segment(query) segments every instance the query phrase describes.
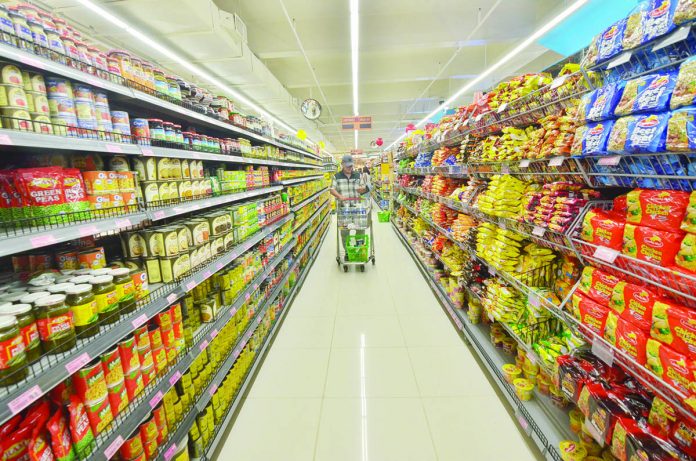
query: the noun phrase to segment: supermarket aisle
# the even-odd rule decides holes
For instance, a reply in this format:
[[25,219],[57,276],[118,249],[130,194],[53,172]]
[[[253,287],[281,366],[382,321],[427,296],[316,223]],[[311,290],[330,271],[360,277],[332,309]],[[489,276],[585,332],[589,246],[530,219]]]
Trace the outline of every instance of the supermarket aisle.
[[277,337],[220,454],[220,459],[235,461],[296,461],[317,460],[326,461],[489,460],[513,459],[519,461],[536,459],[466,346],[449,323],[414,263],[388,224],[376,224],[377,264],[364,273],[338,271],[335,261],[335,229],[327,238],[316,263]]

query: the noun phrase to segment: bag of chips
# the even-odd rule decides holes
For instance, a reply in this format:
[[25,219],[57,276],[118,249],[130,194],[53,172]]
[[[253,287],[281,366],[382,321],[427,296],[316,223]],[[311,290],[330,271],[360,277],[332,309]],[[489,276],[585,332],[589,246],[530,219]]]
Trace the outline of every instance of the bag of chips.
[[696,0],[677,0],[677,3],[674,15],[674,24],[679,25],[696,19]]
[[679,249],[681,241],[684,235],[681,231],[678,233],[659,230],[644,226],[637,226],[627,223],[624,230],[624,242],[622,252],[630,257],[649,262],[656,265],[665,267],[674,265],[674,260]]
[[661,112],[668,109],[672,93],[676,85],[677,76],[677,72],[663,72],[639,77],[626,83],[622,96],[614,112],[616,116],[620,116],[643,112]]
[[684,108],[672,112],[668,123],[666,145],[667,151],[680,152],[687,152],[696,150],[696,124],[694,121],[696,114],[696,108]]
[[649,0],[642,0],[631,12],[627,18],[626,29],[624,33],[623,46],[623,50],[630,50],[640,45],[643,41],[644,24],[649,6]]
[[607,319],[605,324],[604,339],[614,346],[616,345],[617,336],[616,335],[618,325],[619,317],[614,311],[610,310],[607,315]]
[[666,345],[654,339],[650,338],[646,344],[646,359],[645,366],[657,376],[661,378],[668,383],[686,394],[693,380],[694,366],[693,360],[685,355],[675,351]]
[[653,308],[653,317],[650,334],[652,338],[657,340],[669,346],[675,351],[693,358],[696,357],[696,312],[666,299],[655,301]]
[[690,197],[689,192],[668,190],[649,190],[637,189],[627,193],[627,209],[626,222],[632,224],[651,227],[655,229],[673,232],[680,232],[680,227],[685,216]]
[[614,249],[620,251],[622,246],[625,220],[620,213],[605,211],[599,208],[589,210],[584,218],[581,233],[581,238],[590,243]]
[[676,85],[671,100],[670,105],[671,109],[676,109],[680,107],[693,105],[696,101],[696,56],[687,59],[680,65]]
[[653,306],[658,297],[655,293],[644,287],[629,282],[621,281],[614,288],[609,306],[615,311],[620,314],[621,318],[630,321],[646,333],[650,331],[652,320],[652,316]]
[[650,0],[647,11],[644,17],[642,43],[646,43],[670,32],[675,29],[674,16],[677,4],[677,0]]
[[595,123],[588,126],[582,141],[582,155],[590,156],[591,155],[599,155],[607,153],[607,143],[614,124],[614,120],[607,120],[607,121]]
[[589,330],[603,338],[609,309],[578,292],[572,295],[573,311],[576,318]]
[[579,292],[604,306],[609,306],[613,290],[620,281],[620,279],[601,270],[587,265],[582,272],[578,289]]
[[647,336],[640,328],[624,318],[619,318],[616,330],[616,347],[623,351],[635,360],[639,364],[643,365],[646,361],[646,346]]
[[686,232],[692,233],[696,233],[696,190],[690,194],[688,204],[684,218],[680,226],[680,229]]
[[[655,396],[653,400],[650,412],[648,416],[648,424],[659,434],[664,437],[668,437],[672,433],[672,428],[677,419],[677,413],[674,407],[659,396]],[[650,341],[654,341],[649,338],[647,348],[647,362],[646,366],[650,369],[651,353],[651,348]],[[652,362],[656,362],[654,358]]]
[[626,152],[626,143],[628,136],[628,127],[634,118],[635,117],[630,116],[622,117],[616,120],[612,128],[610,136],[607,142],[607,152],[611,154],[621,154]]
[[626,151],[632,153],[654,153],[666,151],[666,131],[670,116],[670,112],[661,112],[663,113],[636,115],[628,125],[628,136],[626,144]]
[[597,43],[597,56],[596,61],[600,63],[609,59],[617,55],[623,51],[623,45],[624,35],[626,28],[627,20],[624,18],[615,23],[598,36]]
[[625,83],[624,81],[616,81],[618,82],[609,83],[604,86],[594,90],[591,101],[586,110],[586,116],[587,120],[596,122],[612,118],[616,107],[622,96]]
[[674,424],[670,439],[677,447],[692,458],[696,458],[696,425],[692,422],[685,419],[680,419]]
[[675,258],[675,265],[676,265],[690,272],[696,272],[696,235],[689,233],[683,239],[679,250]]

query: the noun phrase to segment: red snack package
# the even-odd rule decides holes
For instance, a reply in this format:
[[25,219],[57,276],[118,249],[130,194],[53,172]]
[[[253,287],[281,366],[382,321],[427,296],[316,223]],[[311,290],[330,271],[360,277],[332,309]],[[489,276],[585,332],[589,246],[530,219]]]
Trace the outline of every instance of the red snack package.
[[604,306],[609,306],[614,288],[620,280],[616,277],[593,267],[587,265],[583,270],[578,290],[590,298]]
[[89,202],[86,196],[86,189],[80,169],[71,168],[71,169],[62,169],[63,179],[63,189],[65,201],[69,208],[69,211],[83,211],[89,209]]
[[62,168],[58,167],[48,167],[46,168],[27,168],[15,170],[15,182],[22,196],[23,203],[34,216],[47,216],[56,215],[65,211],[65,200],[63,190],[63,181]]
[[687,356],[678,352],[654,339],[650,338],[647,342],[646,349],[646,367],[655,374],[674,387],[681,390],[685,394],[689,394],[689,388],[694,378],[695,369],[693,360]]
[[616,197],[613,201],[613,211],[619,213],[625,217],[627,210],[627,195],[625,194]]
[[5,423],[0,426],[0,442],[6,438],[12,431],[16,429],[19,424],[21,420],[21,415],[17,414]]
[[3,461],[23,461],[28,459],[28,446],[31,436],[32,426],[25,426],[17,429],[6,437],[3,437],[0,441],[2,445]]
[[659,230],[644,226],[637,226],[627,223],[624,228],[623,253],[629,256],[664,267],[674,265],[675,257],[679,251],[682,240],[684,236],[684,232],[671,232]]
[[43,426],[48,419],[50,414],[50,406],[47,400],[42,400],[30,407],[30,408],[25,417],[21,423],[21,427],[26,427],[33,426],[31,427]]
[[618,213],[609,212],[596,208],[587,212],[583,221],[581,233],[581,238],[590,243],[607,247],[620,251],[622,247],[625,221]]
[[696,458],[696,426],[683,418],[682,420],[677,421],[673,428],[671,436],[671,440],[678,448],[691,457]]
[[34,427],[29,443],[28,447],[29,461],[54,461],[55,457],[50,446],[44,424],[40,426]]
[[75,459],[75,453],[72,444],[71,437],[66,420],[60,408],[54,414],[48,421],[46,427],[50,434],[51,438],[53,453],[57,461],[71,461]]
[[677,412],[672,405],[664,400],[659,396],[655,396],[653,400],[650,412],[648,418],[648,423],[653,430],[663,437],[668,437],[672,432],[673,426],[677,419]]
[[572,297],[574,314],[586,328],[594,332],[603,337],[609,309],[580,294],[576,293]]
[[611,299],[610,306],[613,310],[620,314],[622,318],[630,321],[640,328],[646,333],[650,331],[652,320],[652,312],[653,306],[658,297],[655,293],[644,287],[627,282],[621,281],[614,288]]
[[77,396],[73,395],[70,398],[70,403],[68,408],[70,423],[70,432],[74,447],[77,457],[81,460],[87,459],[93,451],[95,447],[95,440],[87,414],[83,403]]
[[659,300],[654,303],[651,329],[650,333],[651,337],[667,345],[675,351],[690,357],[696,357],[696,312],[692,310],[679,305],[668,300]]
[[647,337],[641,329],[629,321],[621,318],[617,322],[616,337],[616,344],[617,348],[625,352],[635,360],[638,364],[643,365],[646,363],[646,345]]
[[635,225],[646,226],[659,230],[674,232],[679,231],[689,203],[689,192],[666,190],[643,190],[639,189],[627,193],[627,222]]

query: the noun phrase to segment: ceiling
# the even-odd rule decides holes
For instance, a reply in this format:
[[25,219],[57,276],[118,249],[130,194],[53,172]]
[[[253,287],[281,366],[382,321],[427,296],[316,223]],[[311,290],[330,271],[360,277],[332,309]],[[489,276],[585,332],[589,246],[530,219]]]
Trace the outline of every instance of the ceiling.
[[[325,140],[329,150],[343,152],[354,148],[353,132],[340,130],[340,117],[352,115],[351,49],[349,0],[93,0],[106,9],[252,99],[294,128],[305,129],[313,141]],[[562,0],[361,0],[360,4],[359,113],[373,117],[373,130],[360,132],[358,148],[368,150],[371,141],[381,136],[387,145],[401,134],[408,123],[415,123],[544,23],[569,2]],[[87,29],[103,43],[133,50],[183,76],[215,90],[215,86],[202,81],[170,58],[131,38],[127,32],[98,17],[75,0],[36,0]],[[526,71],[538,71],[562,57],[539,45],[533,45],[477,89],[482,90],[508,75]],[[300,102],[309,97],[319,100],[325,110],[317,122],[307,121],[299,112]],[[463,96],[459,103],[471,101],[470,94]]]

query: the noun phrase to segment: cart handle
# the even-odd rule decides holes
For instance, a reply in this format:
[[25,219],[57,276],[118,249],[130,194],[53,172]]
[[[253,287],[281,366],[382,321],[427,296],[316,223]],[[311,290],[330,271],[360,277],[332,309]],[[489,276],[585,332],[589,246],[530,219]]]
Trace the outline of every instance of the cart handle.
[[361,201],[366,200],[365,198],[357,197],[352,197],[350,198],[346,198],[342,200],[338,200],[341,201]]

